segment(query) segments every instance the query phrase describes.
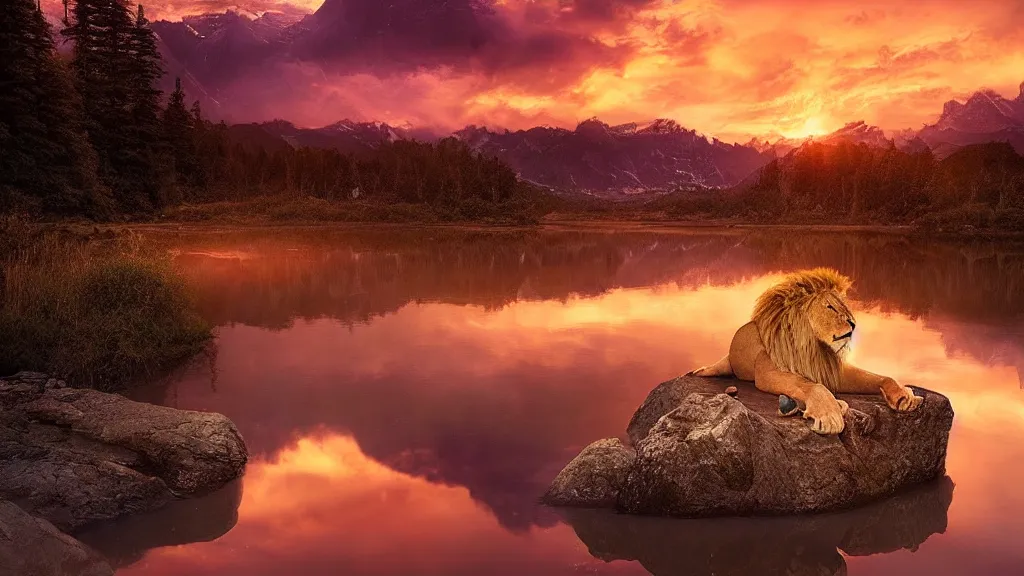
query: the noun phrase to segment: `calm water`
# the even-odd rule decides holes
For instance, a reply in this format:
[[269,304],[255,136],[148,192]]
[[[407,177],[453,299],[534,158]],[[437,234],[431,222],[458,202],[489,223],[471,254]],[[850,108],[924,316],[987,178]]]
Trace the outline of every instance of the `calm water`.
[[[175,250],[177,263],[199,287],[203,312],[218,323],[216,353],[140,395],[145,399],[182,408],[219,411],[233,419],[252,454],[244,479],[215,494],[83,536],[115,559],[121,576],[332,574],[360,575],[763,574],[1024,574],[1024,245],[1007,242],[936,243],[885,235],[762,233],[547,232],[327,231],[160,235]],[[628,418],[654,385],[723,355],[733,331],[748,318],[755,297],[785,270],[816,265],[833,265],[855,278],[853,301],[860,322],[852,360],[869,369],[948,394],[956,413],[947,462],[948,478],[876,505],[843,514],[779,519],[664,520],[542,508],[534,502],[561,467],[591,440],[623,435]]]

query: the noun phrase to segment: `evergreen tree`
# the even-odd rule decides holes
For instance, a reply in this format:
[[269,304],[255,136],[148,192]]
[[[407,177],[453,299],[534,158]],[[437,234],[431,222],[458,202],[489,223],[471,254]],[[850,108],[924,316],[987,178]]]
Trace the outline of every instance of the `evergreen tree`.
[[200,119],[196,120],[193,114],[186,109],[184,102],[184,94],[181,88],[180,78],[176,78],[175,91],[171,93],[169,101],[162,118],[164,135],[173,159],[173,166],[176,177],[176,184],[180,187],[190,187],[200,184],[200,177],[195,150],[196,144],[196,137],[193,126],[201,122],[201,116],[197,109],[196,114]]
[[88,132],[99,157],[99,174],[104,183],[112,189],[115,199],[123,210],[134,211],[150,210],[162,202],[162,180],[167,172],[160,155],[159,94],[154,85],[160,75],[159,60],[155,39],[142,12],[133,17],[123,0],[75,0],[72,20],[63,31],[64,35],[75,42],[72,68],[85,111]]
[[129,36],[130,40],[125,77],[129,82],[133,132],[131,138],[136,155],[132,166],[136,171],[134,179],[141,192],[145,193],[150,204],[158,209],[174,200],[166,195],[173,188],[174,176],[171,156],[162,137],[163,133],[160,121],[160,101],[162,93],[156,86],[163,74],[162,60],[157,47],[156,38],[146,18],[143,5],[139,4]]
[[55,50],[50,28],[34,0],[12,0],[0,13],[0,148],[0,209],[18,208],[51,213],[101,215],[110,206],[105,191],[100,187],[96,172],[96,156],[89,143],[83,127],[81,106],[67,71]]

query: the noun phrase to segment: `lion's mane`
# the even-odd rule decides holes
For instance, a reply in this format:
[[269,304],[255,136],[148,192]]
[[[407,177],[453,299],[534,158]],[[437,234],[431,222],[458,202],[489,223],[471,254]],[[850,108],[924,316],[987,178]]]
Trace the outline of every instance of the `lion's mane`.
[[851,280],[833,269],[817,268],[789,274],[780,282],[759,296],[752,317],[767,353],[777,367],[821,384],[834,392],[840,380],[843,358],[828,345],[817,338],[812,328],[809,315],[811,306],[830,293],[834,294],[834,299],[846,309],[843,297],[851,284]]

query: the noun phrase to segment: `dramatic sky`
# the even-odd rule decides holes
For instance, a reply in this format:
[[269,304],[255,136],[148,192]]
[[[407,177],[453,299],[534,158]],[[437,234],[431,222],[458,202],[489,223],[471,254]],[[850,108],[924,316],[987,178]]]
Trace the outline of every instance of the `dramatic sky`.
[[[324,10],[341,15],[343,3],[363,21],[333,22],[303,65],[276,75],[292,88],[254,96],[245,106],[250,116],[281,116],[306,125],[322,125],[344,117],[449,127],[473,123],[516,128],[544,123],[570,127],[592,115],[613,123],[669,117],[692,129],[731,140],[775,133],[793,137],[831,131],[850,121],[864,120],[887,129],[917,128],[936,119],[944,102],[986,87],[1015,98],[1024,74],[1024,0],[919,0],[900,2],[829,0],[328,0]],[[156,18],[179,19],[184,15],[229,9],[315,12],[324,0],[180,0],[146,8]],[[491,5],[490,15],[469,8]]]

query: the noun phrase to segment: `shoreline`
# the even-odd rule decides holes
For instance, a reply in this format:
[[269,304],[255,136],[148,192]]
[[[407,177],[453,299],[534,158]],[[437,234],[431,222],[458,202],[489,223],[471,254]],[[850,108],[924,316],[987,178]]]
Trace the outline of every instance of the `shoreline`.
[[336,222],[314,221],[274,222],[198,222],[178,221],[109,223],[61,222],[44,222],[36,224],[43,229],[64,229],[85,234],[120,230],[191,233],[212,233],[239,230],[333,229],[342,230],[457,230],[494,232],[509,231],[561,231],[699,233],[717,232],[736,233],[762,231],[779,232],[880,234],[944,239],[1024,239],[1024,231],[981,229],[946,231],[927,231],[913,225],[849,224],[770,224],[715,220],[699,221],[575,219],[547,219],[535,224],[493,224],[478,222],[403,222]]

